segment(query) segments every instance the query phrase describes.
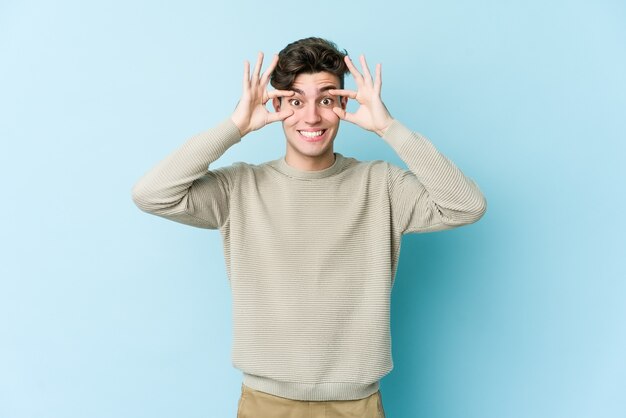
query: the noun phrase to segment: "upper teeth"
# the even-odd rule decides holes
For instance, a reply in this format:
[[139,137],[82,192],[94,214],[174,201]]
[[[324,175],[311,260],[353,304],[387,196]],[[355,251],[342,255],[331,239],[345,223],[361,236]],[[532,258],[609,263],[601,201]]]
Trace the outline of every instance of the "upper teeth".
[[300,133],[304,136],[311,138],[316,137],[322,135],[323,131],[321,130],[319,131],[312,132],[308,131],[300,131]]

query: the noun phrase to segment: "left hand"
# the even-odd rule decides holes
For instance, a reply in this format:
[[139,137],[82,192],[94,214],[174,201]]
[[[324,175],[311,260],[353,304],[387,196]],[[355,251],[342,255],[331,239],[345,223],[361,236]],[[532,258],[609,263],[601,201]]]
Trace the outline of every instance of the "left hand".
[[357,86],[357,91],[342,89],[335,89],[329,90],[330,94],[335,95],[344,96],[357,101],[360,105],[356,112],[350,113],[339,107],[332,108],[339,118],[355,124],[367,130],[374,132],[382,137],[393,121],[392,117],[381,99],[381,88],[382,84],[381,69],[381,64],[377,64],[376,69],[376,78],[373,80],[368,68],[364,55],[360,55],[360,59],[363,75],[358,71],[348,56],[345,57],[345,61],[351,74],[354,78]]

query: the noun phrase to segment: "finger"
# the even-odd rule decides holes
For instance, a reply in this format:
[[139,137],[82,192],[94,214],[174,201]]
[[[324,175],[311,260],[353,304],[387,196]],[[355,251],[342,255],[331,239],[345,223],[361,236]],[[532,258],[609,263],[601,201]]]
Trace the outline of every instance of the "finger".
[[266,90],[264,94],[263,100],[263,104],[265,104],[270,100],[279,97],[288,97],[292,96],[296,93],[295,92],[290,90],[276,90],[268,91]]
[[263,56],[263,52],[259,52],[258,55],[257,61],[254,70],[253,77],[253,81],[258,80],[260,72],[261,66],[262,68]]
[[356,91],[343,89],[329,89],[328,91],[331,95],[344,96],[345,96],[352,99],[356,99],[357,93]]
[[272,99],[278,97],[285,97],[292,96],[296,93],[295,92],[290,90],[274,90],[267,92],[267,100]]
[[339,107],[334,107],[332,110],[339,118],[343,120],[345,118],[346,112],[345,110]]
[[276,66],[278,62],[278,56],[279,55],[275,54],[268,68],[266,69],[261,78],[261,85],[266,86],[268,82],[270,76]]
[[277,121],[281,121],[293,115],[294,111],[291,109],[287,109],[279,112],[270,113],[269,112],[266,120],[267,124],[272,123]]
[[363,75],[364,73],[364,78],[370,81],[372,80],[371,74],[368,67],[364,54],[360,56],[360,61],[362,69]]
[[353,114],[347,112],[343,109],[339,107],[335,107],[331,110],[342,120],[344,120],[353,123]]
[[374,84],[375,90],[378,94],[380,94],[382,86],[382,64],[378,63],[376,67],[376,79]]
[[352,75],[357,83],[357,85],[362,78],[363,78],[361,74],[357,69],[352,62],[352,61],[349,56],[346,55],[344,59],[349,70]]
[[246,59],[244,62],[244,66],[243,85],[243,89],[244,91],[248,89],[250,80],[250,64]]

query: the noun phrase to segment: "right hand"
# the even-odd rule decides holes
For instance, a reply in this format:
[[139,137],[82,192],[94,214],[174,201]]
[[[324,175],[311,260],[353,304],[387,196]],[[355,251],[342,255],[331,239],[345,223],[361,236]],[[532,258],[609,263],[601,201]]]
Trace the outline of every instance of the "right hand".
[[282,121],[293,114],[293,110],[289,109],[283,110],[279,112],[269,112],[266,107],[266,103],[271,99],[278,97],[286,97],[294,95],[294,91],[282,90],[275,90],[268,92],[267,87],[269,80],[271,74],[278,62],[278,55],[275,55],[270,65],[261,77],[260,72],[263,59],[263,53],[259,52],[257,61],[251,78],[250,75],[250,63],[245,61],[244,66],[243,89],[242,97],[239,101],[231,118],[238,128],[242,137],[248,133],[260,129],[270,123],[277,121]]

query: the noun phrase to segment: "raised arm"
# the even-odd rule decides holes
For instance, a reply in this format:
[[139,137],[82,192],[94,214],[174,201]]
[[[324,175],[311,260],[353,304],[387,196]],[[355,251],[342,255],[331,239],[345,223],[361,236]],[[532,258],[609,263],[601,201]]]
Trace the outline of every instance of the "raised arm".
[[475,222],[482,217],[486,210],[486,200],[476,184],[462,173],[458,167],[436,149],[432,143],[421,134],[413,132],[392,117],[381,99],[382,73],[380,63],[376,67],[376,78],[371,76],[364,56],[360,56],[363,74],[358,71],[348,56],[344,59],[357,85],[357,90],[331,90],[330,93],[345,96],[358,102],[360,107],[352,114],[340,108],[333,109],[339,117],[377,134],[385,140],[408,166],[409,171],[390,165],[388,179],[394,219],[394,223],[403,233],[424,232],[447,229]]
[[283,119],[293,114],[290,110],[278,113],[270,112],[265,108],[266,102],[273,97],[290,96],[294,92],[276,91],[267,92],[268,79],[277,61],[277,56],[264,74],[259,75],[264,54],[260,53],[254,71],[250,76],[249,63],[245,61],[244,68],[243,93],[236,108],[231,116],[213,128],[193,136],[178,149],[145,174],[134,186],[132,192],[133,201],[143,211],[175,221],[203,228],[217,229],[222,226],[228,217],[230,188],[236,171],[233,166],[208,171],[210,165],[249,132],[259,129],[269,123]]

